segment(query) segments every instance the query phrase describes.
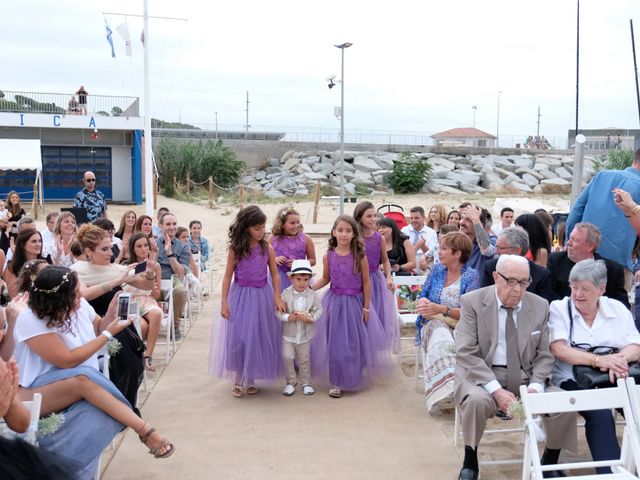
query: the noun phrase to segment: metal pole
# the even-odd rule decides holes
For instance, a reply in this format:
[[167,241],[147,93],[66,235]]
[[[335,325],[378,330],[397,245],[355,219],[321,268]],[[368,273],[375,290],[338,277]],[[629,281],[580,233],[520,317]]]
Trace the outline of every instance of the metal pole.
[[148,15],[148,0],[144,0],[143,12],[144,16],[143,24],[144,38],[144,149],[145,183],[145,202],[147,215],[153,217],[153,176],[152,153],[151,123],[150,108],[150,87],[149,64],[149,49],[150,41]]
[[639,119],[640,121],[640,93],[638,75],[638,70],[636,58],[635,45],[634,33],[633,24],[633,20],[630,20],[631,37],[632,43],[632,48],[634,67],[634,75],[636,87],[636,92],[638,112]]
[[473,113],[473,128],[475,128],[476,124],[476,113],[477,105],[473,105],[472,107]]
[[246,115],[245,134],[245,140],[248,140],[249,117],[249,93],[247,90],[246,95]]
[[340,215],[344,215],[344,199],[345,195],[344,178],[344,54],[345,48],[341,48],[341,112],[340,118],[341,118],[340,141],[340,157],[341,161],[340,168],[340,196],[339,211]]
[[496,147],[500,148],[499,147],[499,134],[500,114],[500,98],[502,91],[498,91],[497,108],[497,116],[496,137]]
[[215,112],[215,138],[218,139],[218,112]]
[[579,64],[580,36],[579,32],[580,26],[580,0],[577,0],[577,27],[576,34],[577,32],[576,47],[576,95],[575,118],[575,135],[578,135],[579,131]]
[[540,110],[540,106],[538,106],[537,121],[537,136],[539,140],[540,134],[540,119],[541,115]]
[[573,206],[582,189],[584,158],[584,144],[586,139],[584,135],[578,134],[575,139],[575,150],[574,157],[573,174],[571,194],[571,203],[570,207]]

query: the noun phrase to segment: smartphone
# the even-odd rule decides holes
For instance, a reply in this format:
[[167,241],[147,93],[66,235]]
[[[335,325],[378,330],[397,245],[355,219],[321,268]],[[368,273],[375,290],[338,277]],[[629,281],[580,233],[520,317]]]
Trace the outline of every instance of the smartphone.
[[146,271],[147,266],[147,262],[145,261],[136,265],[134,272],[136,274],[138,274]]
[[117,315],[119,320],[127,320],[129,313],[129,307],[131,295],[128,293],[121,293],[118,299],[118,304]]

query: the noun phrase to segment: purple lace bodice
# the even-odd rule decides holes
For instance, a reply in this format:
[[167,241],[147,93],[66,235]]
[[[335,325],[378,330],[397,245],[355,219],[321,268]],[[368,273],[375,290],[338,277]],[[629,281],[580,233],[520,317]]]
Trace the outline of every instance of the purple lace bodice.
[[250,254],[240,259],[236,264],[234,271],[234,279],[240,286],[251,287],[262,287],[267,283],[268,261],[268,248],[263,252],[261,246],[257,245],[250,250]]
[[377,271],[379,266],[381,262],[381,246],[382,238],[380,232],[375,232],[369,237],[365,237],[365,249],[369,267],[369,273]]
[[341,295],[358,295],[362,293],[362,277],[360,273],[354,273],[354,257],[352,252],[345,256],[338,255],[334,250],[329,250],[327,254],[330,272],[330,288],[333,293]]
[[[284,256],[288,259],[294,260],[299,259],[307,259],[306,250],[306,238],[303,232],[298,234],[299,235],[291,236],[282,235],[281,237],[274,236],[272,243],[276,257],[280,256]],[[289,267],[286,265],[278,265],[278,270],[285,272],[289,271]]]

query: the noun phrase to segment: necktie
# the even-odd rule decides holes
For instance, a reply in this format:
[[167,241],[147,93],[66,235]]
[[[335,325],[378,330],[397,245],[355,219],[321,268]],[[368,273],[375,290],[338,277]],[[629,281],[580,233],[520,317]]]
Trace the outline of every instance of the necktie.
[[518,397],[519,394],[519,388],[521,384],[521,368],[518,347],[517,329],[516,328],[513,316],[513,308],[502,307],[507,311],[507,315],[505,328],[506,332],[506,346],[507,374],[506,385],[508,390]]
[[420,238],[420,232],[416,230],[413,230],[413,240],[412,242],[414,246],[419,240]]

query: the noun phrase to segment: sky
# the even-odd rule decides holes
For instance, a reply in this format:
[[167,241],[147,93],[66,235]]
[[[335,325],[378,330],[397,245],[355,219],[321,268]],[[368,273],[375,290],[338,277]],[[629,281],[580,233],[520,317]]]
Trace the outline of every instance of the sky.
[[[326,78],[334,74],[341,79],[341,51],[333,46],[349,41],[354,45],[345,51],[345,131],[437,132],[456,127],[472,127],[475,104],[475,127],[496,134],[499,96],[499,134],[506,140],[536,134],[538,105],[541,111],[540,132],[548,137],[564,137],[575,124],[576,55],[576,0],[529,0],[367,1],[324,0],[320,2],[245,0],[223,2],[151,0],[149,15],[183,20],[150,19],[149,34],[151,107],[152,117],[214,128],[216,113],[219,129],[244,129],[246,91],[250,95],[249,122],[252,130],[272,129],[336,132],[341,127],[333,111],[340,103],[340,85],[328,90]],[[72,93],[82,84],[93,95],[143,96],[143,49],[139,40],[143,19],[119,14],[142,14],[143,1],[24,0],[4,3],[0,27],[0,48],[3,60],[0,72],[0,90]],[[637,0],[580,0],[580,128],[639,128],[629,22],[632,18],[640,51],[640,6]],[[126,21],[133,40],[133,57],[125,57],[124,43],[115,28]],[[105,18],[113,31],[116,59],[112,58],[105,31]]]

